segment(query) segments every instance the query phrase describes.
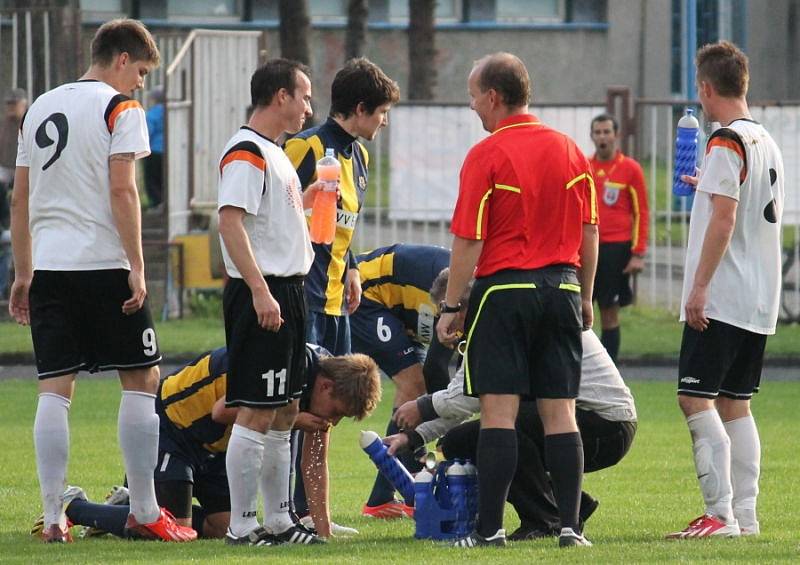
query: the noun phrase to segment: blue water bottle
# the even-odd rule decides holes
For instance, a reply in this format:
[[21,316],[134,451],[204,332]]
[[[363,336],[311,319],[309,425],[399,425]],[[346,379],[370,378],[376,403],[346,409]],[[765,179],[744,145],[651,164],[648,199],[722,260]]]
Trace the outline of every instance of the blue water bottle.
[[454,533],[459,536],[464,536],[470,533],[468,527],[469,517],[467,496],[468,494],[467,488],[468,478],[464,466],[458,462],[454,462],[447,470],[446,474],[449,494],[451,500],[452,508],[456,513],[456,518],[454,526]]
[[673,194],[677,196],[689,196],[694,192],[695,187],[681,180],[682,175],[695,176],[699,129],[699,123],[693,109],[687,108],[685,115],[678,121],[677,134],[675,143],[674,162]]
[[435,501],[433,498],[433,486],[434,476],[426,469],[422,469],[415,477],[414,481],[415,499],[415,508],[414,517],[416,522],[415,537],[419,539],[426,539],[433,538],[438,531],[437,514],[435,511]]
[[477,468],[468,459],[463,466],[467,476],[467,508],[469,520],[468,527],[470,531],[475,530],[475,524],[478,507],[478,485]]
[[378,434],[372,431],[361,431],[360,444],[362,448],[369,456],[378,469],[403,497],[407,505],[414,506],[414,482],[413,478],[406,468],[393,456],[389,455],[386,448]]

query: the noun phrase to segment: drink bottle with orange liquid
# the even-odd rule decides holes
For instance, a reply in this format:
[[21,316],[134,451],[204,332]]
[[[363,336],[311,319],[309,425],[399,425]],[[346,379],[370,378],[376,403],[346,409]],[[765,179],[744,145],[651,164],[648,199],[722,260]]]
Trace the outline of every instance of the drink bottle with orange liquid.
[[319,160],[316,165],[317,180],[325,183],[325,187],[316,194],[312,208],[310,234],[311,240],[316,243],[329,244],[333,242],[336,228],[337,194],[337,187],[340,176],[341,166],[332,148],[326,148],[324,157]]

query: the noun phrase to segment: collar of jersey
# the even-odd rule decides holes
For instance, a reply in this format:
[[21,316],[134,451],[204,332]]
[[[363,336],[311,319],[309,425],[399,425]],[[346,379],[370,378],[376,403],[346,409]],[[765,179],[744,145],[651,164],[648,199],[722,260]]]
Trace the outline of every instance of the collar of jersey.
[[242,125],[240,129],[242,129],[250,131],[254,133],[265,140],[277,146],[278,144],[273,140],[263,135],[254,129],[246,125]]
[[522,126],[526,126],[539,125],[540,123],[538,119],[532,114],[520,114],[516,115],[510,116],[502,120],[497,124],[497,128],[491,133],[493,135],[507,129]]

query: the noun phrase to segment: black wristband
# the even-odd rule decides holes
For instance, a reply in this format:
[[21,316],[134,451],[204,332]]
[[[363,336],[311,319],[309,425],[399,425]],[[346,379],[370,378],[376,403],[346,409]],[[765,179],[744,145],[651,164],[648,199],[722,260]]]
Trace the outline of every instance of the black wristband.
[[434,407],[431,394],[427,394],[417,398],[416,402],[417,408],[420,412],[420,416],[423,421],[428,421],[436,419],[439,417]]

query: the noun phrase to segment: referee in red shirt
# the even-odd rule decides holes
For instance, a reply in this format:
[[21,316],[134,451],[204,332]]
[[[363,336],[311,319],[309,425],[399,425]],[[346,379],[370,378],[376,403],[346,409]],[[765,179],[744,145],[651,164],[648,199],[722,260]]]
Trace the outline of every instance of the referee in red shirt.
[[479,478],[479,519],[477,531],[457,541],[456,546],[504,545],[506,541],[502,522],[504,505],[517,462],[515,423],[521,396],[536,398],[545,434],[545,460],[552,479],[563,528],[558,542],[561,546],[590,545],[579,531],[578,512],[583,470],[583,449],[575,417],[575,401],[580,380],[581,328],[592,326],[592,290],[597,258],[597,202],[589,163],[572,139],[548,127],[529,114],[530,80],[522,60],[508,53],[498,53],[479,59],[468,78],[471,106],[491,135],[471,148],[461,168],[459,195],[452,221],[453,239],[449,281],[437,329],[440,342],[453,344],[460,336],[456,321],[458,301],[474,272],[475,277],[466,322],[465,393],[481,399],[481,428],[477,452],[481,467]]

